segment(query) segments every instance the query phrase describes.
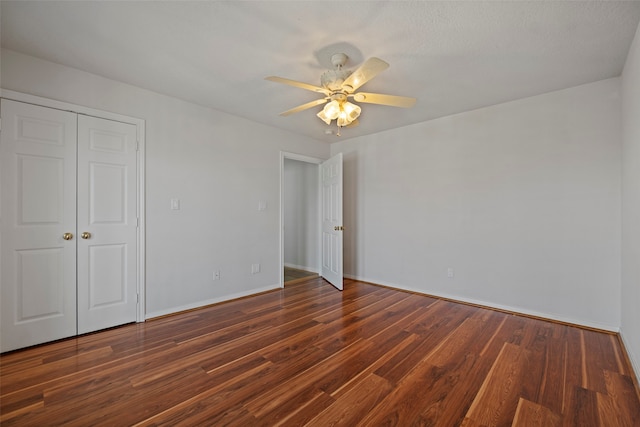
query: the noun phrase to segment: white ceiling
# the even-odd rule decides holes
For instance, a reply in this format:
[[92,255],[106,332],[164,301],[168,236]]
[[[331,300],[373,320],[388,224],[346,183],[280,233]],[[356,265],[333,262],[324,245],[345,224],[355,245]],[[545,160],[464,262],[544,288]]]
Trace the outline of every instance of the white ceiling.
[[640,1],[206,1],[192,2],[0,1],[2,47],[152,90],[327,142],[336,142],[336,136],[324,134],[328,126],[314,116],[321,106],[284,118],[277,113],[320,97],[313,92],[264,80],[266,76],[275,75],[318,85],[321,72],[331,67],[330,55],[342,51],[350,56],[347,68],[356,68],[368,57],[377,56],[392,66],[362,87],[363,91],[418,97],[418,102],[412,110],[364,104],[359,127],[342,130],[342,139],[379,132],[477,108],[620,75],[640,17]]

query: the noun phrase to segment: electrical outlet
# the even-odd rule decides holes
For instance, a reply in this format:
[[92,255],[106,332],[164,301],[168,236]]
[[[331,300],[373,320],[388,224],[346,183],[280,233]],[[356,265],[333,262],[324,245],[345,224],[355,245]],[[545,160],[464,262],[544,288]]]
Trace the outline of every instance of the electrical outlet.
[[452,267],[448,267],[447,270],[447,277],[450,278],[454,278],[454,268]]
[[221,274],[220,270],[217,270],[213,272],[213,280],[220,280],[221,276]]
[[252,264],[251,268],[251,272],[252,274],[256,274],[260,272],[260,264],[258,263],[256,264]]

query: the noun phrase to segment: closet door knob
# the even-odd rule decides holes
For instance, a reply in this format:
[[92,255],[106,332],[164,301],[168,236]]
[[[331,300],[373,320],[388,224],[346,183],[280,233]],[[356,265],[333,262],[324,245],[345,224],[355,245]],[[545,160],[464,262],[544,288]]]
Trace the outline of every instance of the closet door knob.
[[82,238],[85,239],[89,239],[91,237],[91,233],[89,232],[83,232],[81,235]]
[[63,236],[62,236],[64,240],[71,240],[73,238],[73,234],[71,233],[64,233]]

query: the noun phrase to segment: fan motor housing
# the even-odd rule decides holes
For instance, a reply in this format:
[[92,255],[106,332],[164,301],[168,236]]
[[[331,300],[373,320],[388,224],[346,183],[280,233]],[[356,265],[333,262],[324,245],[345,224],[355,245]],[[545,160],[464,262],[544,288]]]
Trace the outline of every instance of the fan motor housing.
[[321,86],[331,91],[338,91],[342,89],[342,84],[349,76],[353,72],[346,70],[339,68],[341,69],[329,70],[325,72],[321,76]]

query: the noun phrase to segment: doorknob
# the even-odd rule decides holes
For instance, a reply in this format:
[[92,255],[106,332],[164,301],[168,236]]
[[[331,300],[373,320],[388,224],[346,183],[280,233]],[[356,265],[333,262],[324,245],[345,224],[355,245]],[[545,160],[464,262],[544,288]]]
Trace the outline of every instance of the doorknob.
[[82,238],[85,239],[89,239],[91,237],[91,233],[89,232],[83,232],[81,235]]
[[64,233],[63,235],[63,239],[66,240],[71,240],[73,238],[73,234],[71,233]]

